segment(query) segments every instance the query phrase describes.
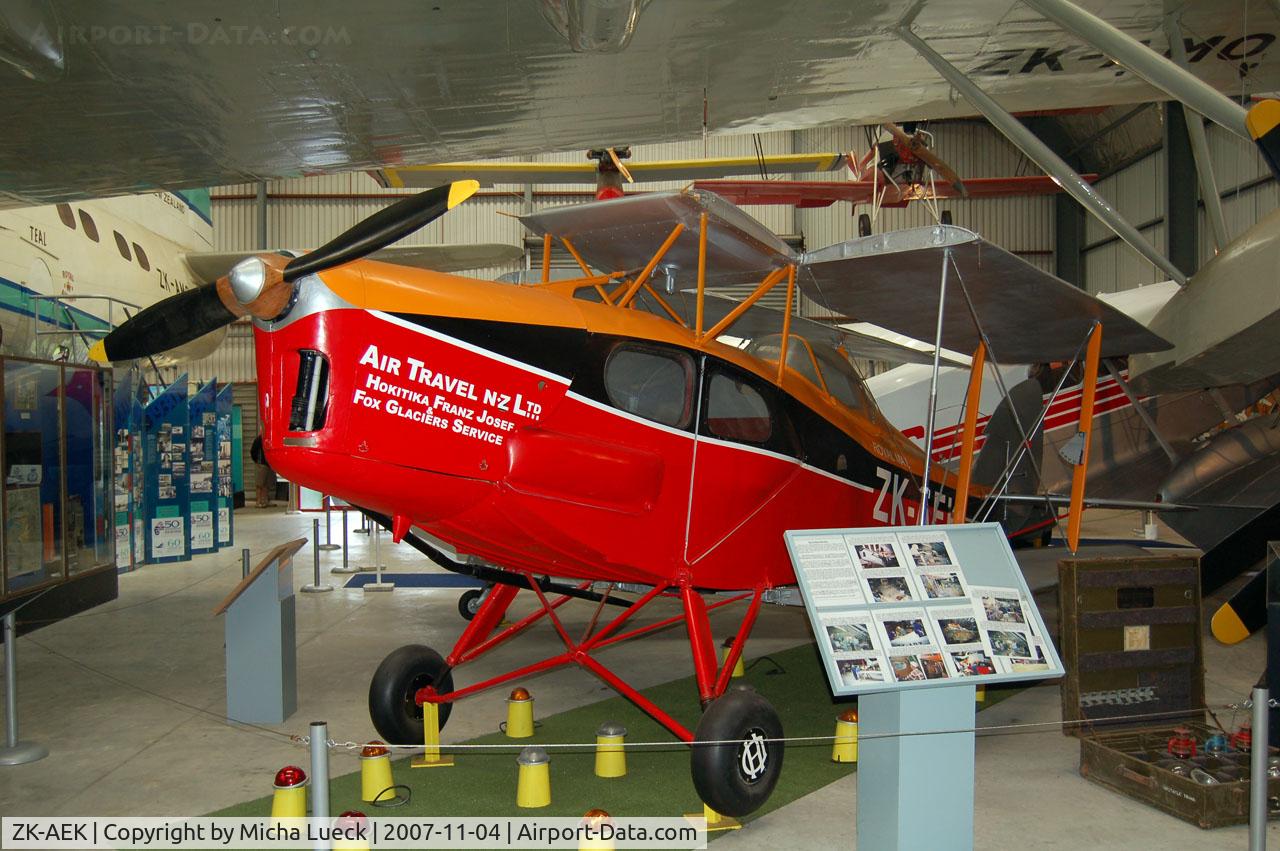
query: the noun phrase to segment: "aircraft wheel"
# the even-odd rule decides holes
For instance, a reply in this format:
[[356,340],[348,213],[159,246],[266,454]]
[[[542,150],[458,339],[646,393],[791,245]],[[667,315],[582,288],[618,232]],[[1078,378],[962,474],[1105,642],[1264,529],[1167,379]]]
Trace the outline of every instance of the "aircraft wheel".
[[950,210],[941,210],[940,223],[944,225],[953,225],[953,218]]
[[471,621],[479,609],[484,593],[484,589],[469,589],[462,594],[458,601],[458,610],[460,615],[466,620]]
[[865,237],[870,236],[872,232],[872,228],[870,216],[865,213],[859,215],[858,220],[858,231],[859,237]]
[[[782,741],[783,730],[779,717],[770,703],[749,687],[739,686],[727,692],[708,706],[696,728],[691,760],[692,779],[700,798],[716,812],[735,817],[745,816],[762,806],[770,796],[780,775],[785,747]],[[710,741],[726,742],[713,745],[697,744]]]
[[[369,709],[372,722],[383,739],[392,744],[421,744],[423,737],[423,708],[415,703],[414,696],[419,689],[433,684],[439,692],[451,692],[453,688],[452,674],[443,658],[433,649],[420,645],[406,645],[390,653],[378,667],[370,683],[369,696]],[[445,726],[452,707],[451,703],[441,703],[439,707],[439,720],[441,729]]]

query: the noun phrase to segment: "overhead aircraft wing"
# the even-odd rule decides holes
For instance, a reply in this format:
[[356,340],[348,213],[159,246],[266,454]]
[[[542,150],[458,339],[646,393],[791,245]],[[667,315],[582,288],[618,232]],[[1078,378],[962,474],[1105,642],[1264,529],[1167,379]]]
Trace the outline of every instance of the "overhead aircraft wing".
[[679,225],[682,229],[661,259],[654,280],[663,281],[669,276],[676,288],[695,286],[698,265],[700,216],[705,212],[708,222],[706,276],[707,286],[726,286],[757,282],[771,271],[797,259],[786,243],[754,218],[710,192],[685,191],[648,193],[609,200],[552,208],[520,217],[521,222],[536,235],[550,234],[569,241],[591,267],[604,272],[642,269]]
[[[597,168],[595,162],[585,161],[572,163],[479,161],[473,162],[453,162],[379,169],[369,173],[382,185],[389,188],[428,188],[463,179],[476,179],[486,186],[497,184],[596,184]],[[844,167],[844,155],[837,153],[815,153],[728,157],[658,161],[626,160],[626,167],[638,183],[719,178],[747,174],[790,174],[834,171]]]
[[[0,105],[12,132],[0,139],[0,203],[33,204],[132,193],[149,186],[204,187],[290,176],[576,150],[618,139],[633,145],[760,131],[971,115],[974,109],[892,31],[916,0],[884,0],[854,14],[847,0],[812,0],[797,14],[782,13],[776,0],[739,0],[733,4],[633,3],[635,15],[591,15],[586,32],[567,31],[555,10],[564,4],[481,0],[455,5],[402,0],[362,4],[264,4],[255,0],[220,0],[216,15],[193,15],[184,4],[121,0],[113,3],[27,3],[13,19]],[[1006,0],[927,2],[914,24],[915,32],[1012,112],[1128,104],[1166,97],[1024,4]],[[1177,6],[1193,74],[1233,96],[1280,89],[1276,18],[1244,0],[1191,0]],[[1168,49],[1163,0],[1087,1],[1083,5],[1159,53]]]
[[1000,363],[1030,363],[1069,359],[1078,351],[1094,320],[1102,322],[1102,356],[1109,357],[1168,349],[1170,344],[1121,312],[961,227],[941,225],[879,234],[842,243],[804,254],[797,280],[805,294],[826,308],[930,343],[935,337],[943,257],[951,258],[943,322],[942,346],[955,351],[974,351],[979,341],[974,313],[991,343],[990,357]]
[[[455,244],[392,246],[372,253],[369,258],[393,264],[446,272],[485,268],[516,262],[523,258],[523,250],[519,246],[497,243],[482,244]],[[194,252],[183,255],[184,261],[199,280],[209,281],[222,277],[241,259],[263,253],[274,253],[275,249],[260,251],[220,252]]]
[[[837,201],[858,204],[870,204],[878,190],[884,193],[883,203],[890,205],[917,200],[938,200],[963,197],[951,183],[939,182],[934,186],[905,187],[903,192],[882,180],[876,182],[865,180],[851,181],[696,180],[693,188],[713,192],[738,205],[789,205],[804,208],[829,206]],[[968,198],[1023,196],[1055,194],[1063,190],[1054,179],[1047,176],[1026,176],[1022,177],[966,178],[964,182]],[[1090,182],[1097,179],[1096,173],[1081,176]]]

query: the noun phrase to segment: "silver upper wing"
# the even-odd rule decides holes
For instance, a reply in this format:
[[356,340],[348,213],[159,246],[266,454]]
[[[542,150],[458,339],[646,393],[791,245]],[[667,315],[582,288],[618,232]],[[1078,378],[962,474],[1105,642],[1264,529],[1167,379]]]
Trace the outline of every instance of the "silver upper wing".
[[[973,114],[928,65],[892,33],[915,0],[815,0],[794,6],[770,0],[636,0],[606,4],[601,0],[432,2],[391,0],[370,3],[239,0],[160,4],[150,0],[15,0],[0,5],[0,103],[8,131],[0,137],[0,200],[22,205],[130,193],[154,187],[203,187],[278,177],[700,138],[704,132],[734,133]],[[1016,0],[930,0],[915,21],[916,33],[1012,111],[1074,108],[1149,101],[1163,96]],[[1243,0],[1190,0],[1176,4],[1194,74],[1233,96],[1280,88],[1275,45],[1276,19],[1268,4]],[[1079,0],[1080,4],[1161,52],[1166,46],[1164,0]]]
[[1165,350],[1172,345],[1120,311],[961,227],[939,225],[880,234],[846,242],[803,255],[797,279],[803,291],[818,303],[843,314],[927,342],[935,339],[943,270],[946,259],[948,280],[943,312],[942,347],[961,352],[972,352],[979,343],[979,324],[990,344],[990,357],[1001,363],[1028,363],[1069,359],[1083,350],[1083,342],[1094,322],[1102,323],[1102,357]]

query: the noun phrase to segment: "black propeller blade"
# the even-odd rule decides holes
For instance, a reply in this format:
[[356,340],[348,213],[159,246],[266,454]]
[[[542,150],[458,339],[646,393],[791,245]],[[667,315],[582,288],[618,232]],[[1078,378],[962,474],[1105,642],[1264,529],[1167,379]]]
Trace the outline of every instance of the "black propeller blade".
[[466,180],[448,184],[410,196],[367,218],[326,244],[291,261],[285,266],[284,279],[288,281],[360,258],[393,243],[426,225],[471,196],[479,187],[478,181]]
[[[475,193],[479,186],[476,180],[459,181],[409,196],[368,218],[321,247],[290,261],[281,273],[266,269],[261,259],[249,278],[238,278],[236,269],[220,283],[214,282],[174,295],[139,312],[107,335],[89,351],[90,357],[101,362],[116,362],[157,354],[191,341],[231,322],[246,312],[264,319],[273,319],[288,302],[287,292],[280,291],[295,279],[364,257],[420,229]],[[232,311],[237,301],[245,309],[239,312]]]
[[236,317],[223,303],[218,294],[216,284],[210,283],[174,295],[143,309],[107,335],[90,352],[90,356],[98,360],[113,362],[143,357],[170,349],[196,339],[233,321]]

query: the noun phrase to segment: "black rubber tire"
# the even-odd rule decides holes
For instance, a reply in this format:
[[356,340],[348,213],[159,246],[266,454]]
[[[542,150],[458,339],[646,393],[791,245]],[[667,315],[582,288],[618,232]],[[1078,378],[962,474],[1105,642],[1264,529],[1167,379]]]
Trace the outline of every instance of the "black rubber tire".
[[[440,693],[453,692],[452,674],[441,655],[431,648],[421,645],[406,645],[390,653],[378,667],[371,681],[369,691],[369,713],[375,728],[384,741],[391,744],[421,744],[423,737],[423,709],[413,701],[417,690],[433,684]],[[441,729],[445,726],[452,708],[452,703],[441,703],[439,707],[439,720]]]
[[484,593],[484,589],[470,589],[462,593],[458,601],[458,611],[462,618],[468,621],[472,620],[477,612]]
[[858,233],[859,237],[866,237],[872,235],[872,225],[870,215],[863,213],[858,215]]
[[950,210],[942,210],[940,216],[940,223],[944,225],[953,225],[953,218]]
[[[752,813],[767,801],[779,778],[783,763],[784,743],[779,741],[783,736],[783,728],[777,713],[769,702],[749,687],[739,686],[727,692],[708,706],[696,728],[691,758],[692,779],[700,798],[715,811],[724,815],[739,817]],[[725,741],[734,743],[710,745],[697,744],[711,741]],[[746,752],[754,736],[769,741],[757,742]]]

